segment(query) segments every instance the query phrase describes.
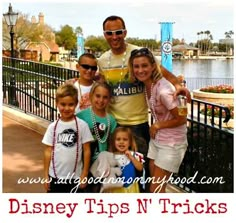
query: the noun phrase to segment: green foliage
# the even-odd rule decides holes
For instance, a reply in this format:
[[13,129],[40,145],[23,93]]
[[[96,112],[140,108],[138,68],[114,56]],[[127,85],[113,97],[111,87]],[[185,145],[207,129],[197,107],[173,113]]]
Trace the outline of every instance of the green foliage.
[[93,52],[99,52],[97,53],[101,52],[100,53],[107,51],[109,48],[109,46],[104,37],[102,36],[97,37],[93,36],[89,36],[89,38],[88,36],[85,42],[85,46],[90,48]]
[[146,47],[152,50],[156,50],[156,49],[160,48],[161,43],[156,41],[157,40],[151,39],[147,39],[131,38],[127,38],[126,40],[128,43],[143,47]]
[[[88,36],[85,42],[85,46],[90,48],[93,52],[102,53],[108,50],[109,49],[109,45],[108,44],[103,36],[97,36],[99,37],[93,36]],[[145,39],[131,38],[127,38],[126,41],[127,42],[131,44],[132,44],[143,47],[147,47],[151,49],[151,50],[155,50],[159,48],[160,48],[160,42],[156,42],[156,40],[152,39]]]
[[76,27],[75,31],[76,35],[83,35],[83,31],[82,27],[78,26],[79,27]]
[[68,25],[64,25],[66,26],[62,26],[60,31],[56,32],[56,42],[59,46],[63,46],[66,50],[71,50],[75,48],[76,48],[76,43],[77,39],[72,27]]
[[234,32],[231,30],[227,32],[225,32],[225,38],[226,38],[229,39],[227,38],[232,38],[232,35],[234,35]]

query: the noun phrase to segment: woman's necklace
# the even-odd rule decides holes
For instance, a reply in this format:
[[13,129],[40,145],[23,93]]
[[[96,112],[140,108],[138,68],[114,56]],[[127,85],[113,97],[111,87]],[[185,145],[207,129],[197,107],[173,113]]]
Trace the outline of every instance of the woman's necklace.
[[[52,154],[52,162],[54,174],[55,178],[59,178],[57,176],[55,165],[55,152],[56,136],[56,130],[58,123],[60,119],[61,118],[57,119],[56,123],[54,127],[53,133],[53,137]],[[76,154],[75,163],[73,171],[73,173],[75,173],[77,166],[78,162],[79,150],[79,142],[78,144],[79,136],[78,124],[77,121],[76,116],[74,116],[74,118],[76,125],[76,132],[77,136],[76,145]]]
[[[107,131],[106,131],[104,136],[102,140],[101,137],[100,137],[96,122],[95,115],[92,109],[92,107],[90,107],[91,118],[92,120],[93,127],[96,137],[96,138],[99,142],[103,144],[104,143],[107,141],[109,135],[110,129],[110,119],[108,114],[106,112],[107,126]],[[105,124],[104,126],[104,131],[105,129]]]
[[153,117],[155,122],[159,121],[158,120],[156,113],[155,114],[154,104],[153,89],[154,84],[153,81],[151,85],[150,96],[150,104],[149,102],[147,92],[146,85],[144,89],[146,101],[149,108],[150,106],[151,113]]
[[[126,58],[127,52],[125,49],[125,52],[123,54],[121,68],[120,79],[118,83],[118,86],[116,94],[118,96],[120,94],[120,90],[121,82],[123,78],[124,73],[124,69]],[[107,64],[109,70],[111,67],[111,60],[112,56],[112,52],[110,49],[110,51]],[[106,72],[106,79],[109,83],[109,77],[108,73],[111,71],[107,71],[109,72]]]

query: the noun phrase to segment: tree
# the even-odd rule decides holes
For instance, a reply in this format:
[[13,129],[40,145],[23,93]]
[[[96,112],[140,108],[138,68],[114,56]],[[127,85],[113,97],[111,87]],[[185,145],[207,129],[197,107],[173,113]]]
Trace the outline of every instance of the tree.
[[234,35],[234,33],[231,29],[229,32],[225,32],[225,38],[228,39],[232,38],[232,35]]
[[200,39],[200,52],[204,51],[203,50],[203,46],[202,44],[203,36],[204,32],[202,31],[200,31],[201,38]]
[[197,47],[200,48],[199,45],[200,41],[199,43],[199,37],[201,33],[199,32],[197,32],[198,39],[197,43]]
[[208,41],[210,33],[210,31],[208,30],[205,31],[206,36],[205,47],[205,53],[207,53],[209,46],[209,42]]
[[[95,52],[99,54],[104,52],[108,50],[109,48],[109,47],[106,41],[103,36],[97,36],[99,37],[92,36],[88,36],[85,42],[85,46],[90,48],[93,52]],[[153,39],[145,39],[131,38],[127,38],[126,40],[128,43],[137,45],[141,47],[147,47],[151,50],[153,51],[159,49],[161,44],[155,40]],[[176,41],[178,42],[177,39]]]
[[99,54],[100,53],[102,53],[108,50],[109,48],[108,44],[104,38],[103,36],[96,37],[94,36],[88,36],[85,42],[85,46],[90,48],[93,52],[95,52]]
[[61,30],[57,32],[56,33],[56,42],[59,46],[63,47],[67,50],[71,50],[75,48],[76,48],[76,42],[77,38],[76,37],[76,33],[74,32],[72,27],[68,25],[64,25],[66,26],[61,26]]
[[[208,30],[204,31],[197,32],[198,38],[197,45],[196,43],[197,47],[201,50],[199,51],[204,54],[207,53],[212,45],[211,40],[213,40],[213,36],[212,36],[210,31]],[[199,37],[200,35],[200,39]]]
[[[15,36],[14,34],[15,48],[17,49],[21,49],[25,43],[32,42],[50,41],[54,38],[53,29],[49,26],[46,24],[33,23],[28,19],[28,15],[26,14],[22,14],[20,11],[19,14],[16,25],[14,29]],[[3,19],[3,40],[10,44],[10,38],[9,31],[7,25]]]
[[211,49],[213,44],[212,45],[213,35],[211,33],[209,36],[209,41],[208,45],[209,49],[207,50],[210,50]]
[[158,46],[159,48],[161,44],[159,41],[159,43],[154,39],[147,39],[131,38],[127,38],[126,40],[128,43],[143,47],[146,47],[153,51],[157,49],[158,49]]
[[[234,33],[231,29],[229,32],[225,32],[225,37],[226,39],[230,39],[233,37],[231,36],[235,34]],[[226,51],[228,55],[228,46],[227,41],[225,45],[226,45]],[[230,49],[230,44],[229,47]],[[232,47],[233,49],[233,46]]]
[[77,28],[76,26],[75,32],[77,36],[79,35],[83,35],[83,31],[82,27],[78,26]]

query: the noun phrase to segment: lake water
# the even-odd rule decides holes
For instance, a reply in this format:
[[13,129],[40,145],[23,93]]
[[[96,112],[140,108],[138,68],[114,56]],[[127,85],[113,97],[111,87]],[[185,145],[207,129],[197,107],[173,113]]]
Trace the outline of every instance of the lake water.
[[234,60],[232,59],[201,59],[197,60],[196,59],[192,60],[173,60],[173,73],[176,75],[182,74],[187,78],[233,78],[234,76]]
[[201,59],[197,60],[195,59],[193,60],[173,60],[173,73],[176,75],[183,74],[185,78],[187,85],[188,89],[191,91],[195,89],[199,89],[199,88],[211,85],[215,85],[226,84],[233,85],[234,83],[234,60],[232,59]]

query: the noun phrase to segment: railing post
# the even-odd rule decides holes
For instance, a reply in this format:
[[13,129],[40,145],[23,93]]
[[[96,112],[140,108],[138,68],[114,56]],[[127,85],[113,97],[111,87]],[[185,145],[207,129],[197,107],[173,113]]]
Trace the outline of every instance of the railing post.
[[16,98],[16,90],[15,73],[15,67],[14,50],[14,44],[13,46],[14,36],[13,27],[11,27],[10,35],[11,37],[11,68],[12,66],[11,70],[10,81],[9,98],[10,104],[14,105],[15,106],[19,107],[19,103]]
[[2,79],[3,77],[2,83],[3,81],[2,85],[3,95],[3,103],[5,99],[6,101],[6,94],[7,90],[6,83],[6,77],[3,73]]
[[35,105],[38,109],[39,107],[39,82],[37,79],[35,82],[35,99],[36,97],[35,101]]

